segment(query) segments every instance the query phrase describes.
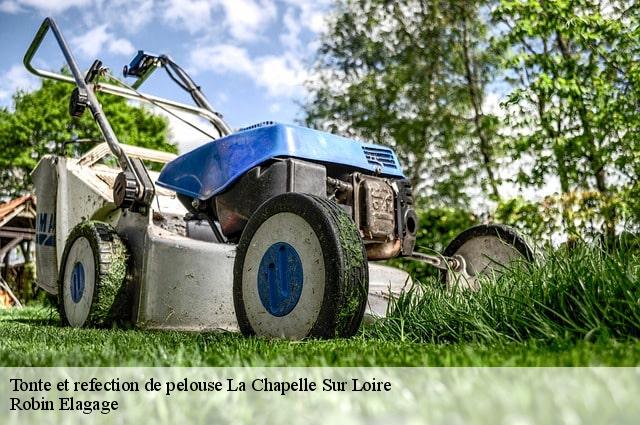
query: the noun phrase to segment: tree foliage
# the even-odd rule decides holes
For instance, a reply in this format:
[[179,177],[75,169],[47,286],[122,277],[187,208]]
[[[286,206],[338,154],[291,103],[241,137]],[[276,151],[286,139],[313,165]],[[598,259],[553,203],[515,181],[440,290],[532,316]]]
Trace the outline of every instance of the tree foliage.
[[[0,196],[13,196],[30,191],[31,184],[29,174],[43,155],[62,152],[64,144],[75,139],[89,139],[101,142],[102,136],[89,111],[79,119],[72,118],[68,112],[68,102],[72,87],[64,83],[45,80],[40,88],[32,92],[18,91],[13,98],[13,109],[5,108],[0,109]],[[124,98],[100,94],[99,99],[108,118],[120,142],[164,151],[177,152],[176,146],[168,141],[168,122],[164,118],[152,114],[148,110],[130,105]],[[95,143],[68,144],[65,149],[67,154],[80,154],[95,146]]]
[[[548,237],[552,233],[562,232],[577,236],[605,233],[612,237],[624,224],[640,222],[640,7],[632,0],[485,0],[481,1],[437,0],[338,0],[338,9],[318,53],[317,78],[310,86],[312,97],[306,106],[307,124],[394,147],[418,193],[429,198],[431,204],[465,207],[474,188],[476,197],[498,201],[494,218],[503,218]],[[545,189],[545,199],[506,199],[504,189],[508,184],[520,189]],[[488,95],[506,99],[497,115],[487,113]],[[559,193],[549,194],[549,188],[559,186]]]
[[[570,210],[596,207],[593,217],[600,218],[607,233],[611,236],[628,206],[623,199],[638,187],[640,151],[640,137],[638,133],[640,121],[640,15],[634,1],[606,1],[584,0],[526,1],[502,0],[493,15],[496,22],[506,29],[496,45],[510,53],[505,56],[504,66],[513,88],[506,102],[511,111],[508,123],[514,130],[513,154],[515,158],[527,157],[533,160],[533,166],[521,169],[518,180],[520,184],[539,187],[558,177],[562,198],[579,202],[566,202],[562,209],[566,227],[573,233],[579,232]],[[602,226],[595,224],[596,232]]]
[[313,97],[306,107],[307,124],[342,134],[394,147],[405,167],[405,172],[418,191],[440,204],[465,205],[468,199],[466,188],[486,181],[490,194],[498,197],[498,179],[495,172],[495,118],[483,111],[485,87],[491,79],[492,57],[486,43],[486,26],[477,18],[483,2],[468,2],[425,0],[390,2],[382,0],[339,0],[337,6],[337,13],[319,51],[316,69],[319,80],[309,85]]

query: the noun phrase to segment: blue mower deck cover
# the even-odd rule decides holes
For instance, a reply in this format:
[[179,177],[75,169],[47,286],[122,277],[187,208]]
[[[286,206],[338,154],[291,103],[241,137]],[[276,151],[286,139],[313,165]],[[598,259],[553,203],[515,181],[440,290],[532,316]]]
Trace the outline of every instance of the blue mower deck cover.
[[157,185],[193,198],[204,200],[223,192],[239,178],[254,167],[275,158],[296,158],[324,164],[334,164],[348,167],[355,170],[387,177],[405,178],[395,153],[387,147],[366,143],[303,127],[288,124],[272,123],[265,123],[253,126],[208,143],[180,156],[165,165],[157,181]]

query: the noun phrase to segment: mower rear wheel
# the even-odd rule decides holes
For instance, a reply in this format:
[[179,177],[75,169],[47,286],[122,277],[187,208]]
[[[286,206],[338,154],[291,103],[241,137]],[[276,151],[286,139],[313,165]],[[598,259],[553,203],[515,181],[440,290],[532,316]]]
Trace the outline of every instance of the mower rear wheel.
[[364,245],[352,219],[334,202],[312,195],[296,193],[286,193],[272,198],[259,207],[247,223],[238,245],[234,268],[234,305],[240,329],[244,334],[286,339],[350,337],[358,330],[366,305],[368,290],[368,267]]
[[497,224],[488,224],[475,226],[467,229],[458,235],[445,249],[443,253],[444,257],[456,257],[464,261],[464,270],[460,272],[450,270],[441,272],[442,279],[448,289],[458,288],[478,290],[484,278],[497,278],[518,261],[532,262],[534,258],[533,250],[522,235],[509,226]]
[[126,263],[126,248],[113,228],[105,223],[90,221],[86,221],[76,226],[70,234],[66,242],[59,273],[58,285],[59,311],[63,324],[74,327],[97,326],[107,326],[116,320],[120,320],[128,311],[125,293]]

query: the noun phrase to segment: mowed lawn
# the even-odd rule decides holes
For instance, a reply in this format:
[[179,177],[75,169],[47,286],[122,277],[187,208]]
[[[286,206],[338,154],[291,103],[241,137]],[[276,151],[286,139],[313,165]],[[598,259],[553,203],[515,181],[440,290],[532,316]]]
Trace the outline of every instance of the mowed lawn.
[[56,310],[40,307],[28,307],[21,310],[0,311],[0,365],[5,366],[263,366],[583,366],[591,365],[634,366],[640,363],[640,343],[633,339],[625,341],[544,343],[531,341],[523,343],[514,342],[480,343],[426,343],[368,337],[363,334],[351,339],[294,342],[247,338],[235,333],[221,332],[200,333],[165,331],[144,331],[133,329],[73,329],[59,327]]
[[128,329],[73,329],[60,326],[57,311],[51,307],[32,307],[0,311],[0,364],[4,366],[327,366],[636,366],[640,363],[640,254],[627,249],[612,252],[584,247],[565,251],[554,251],[539,265],[517,267],[509,271],[497,282],[487,283],[480,292],[448,292],[429,279],[415,291],[405,295],[396,302],[388,318],[364,326],[355,338],[324,341],[316,340],[295,342],[248,338],[236,333],[220,332],[201,333]]

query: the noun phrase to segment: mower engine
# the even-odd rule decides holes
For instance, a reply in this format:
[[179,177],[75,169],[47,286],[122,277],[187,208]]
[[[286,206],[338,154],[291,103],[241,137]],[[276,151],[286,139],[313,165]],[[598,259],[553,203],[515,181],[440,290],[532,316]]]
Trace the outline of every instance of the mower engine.
[[[417,218],[414,210],[411,186],[401,173],[398,161],[391,149],[375,145],[364,144],[331,134],[297,126],[267,122],[239,131],[184,155],[166,166],[157,183],[178,192],[179,197],[194,219],[205,217],[212,223],[217,223],[222,236],[229,242],[237,242],[250,218],[263,203],[277,195],[292,192],[312,194],[334,201],[352,218],[364,242],[369,260],[382,260],[413,253],[417,228]],[[236,158],[234,166],[241,170],[241,164],[260,163],[251,167],[236,178],[226,176],[217,187],[216,176],[225,171],[234,174],[227,164],[217,163],[216,158],[223,155]],[[194,170],[205,170],[209,172],[194,176]],[[209,162],[205,168],[202,163],[206,157]],[[235,180],[225,187],[224,181]]]
[[395,257],[401,254],[410,255],[413,251],[417,227],[410,182],[406,180],[385,178],[367,175],[360,172],[327,174],[327,167],[309,162],[295,159],[285,159],[269,164],[255,167],[226,192],[214,198],[210,207],[221,226],[222,231],[227,238],[234,241],[238,239],[249,218],[262,203],[276,195],[288,192],[310,193],[324,196],[338,203],[353,219],[366,246],[368,258],[372,260],[381,260]]

